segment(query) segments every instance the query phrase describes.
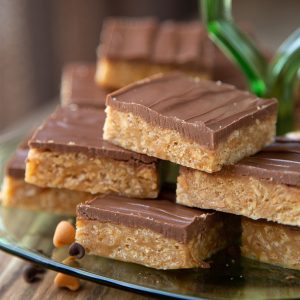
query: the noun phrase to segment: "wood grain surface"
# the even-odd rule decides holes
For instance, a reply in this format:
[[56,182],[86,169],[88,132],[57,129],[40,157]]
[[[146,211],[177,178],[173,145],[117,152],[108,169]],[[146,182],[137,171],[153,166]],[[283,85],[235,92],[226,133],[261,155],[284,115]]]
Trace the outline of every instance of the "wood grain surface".
[[103,299],[108,300],[112,299],[116,300],[118,299],[133,300],[142,299],[140,300],[155,299],[148,297],[133,293],[111,288],[85,281],[81,281],[82,285],[78,291],[74,292],[64,289],[58,289],[52,284],[56,273],[48,269],[42,280],[31,284],[25,282],[23,278],[23,268],[29,263],[0,251],[0,299],[26,300],[28,299],[32,300],[45,299],[64,299],[62,300],[74,299],[78,300],[83,299],[87,300],[94,299]]

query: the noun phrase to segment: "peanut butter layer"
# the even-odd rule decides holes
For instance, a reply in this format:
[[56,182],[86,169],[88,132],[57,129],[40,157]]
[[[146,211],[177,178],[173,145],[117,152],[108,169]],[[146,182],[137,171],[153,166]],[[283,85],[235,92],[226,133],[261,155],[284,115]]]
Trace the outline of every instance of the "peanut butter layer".
[[271,222],[263,221],[256,221],[242,217],[242,240],[241,251],[243,256],[263,262],[280,266],[287,268],[296,269],[300,270],[300,229],[297,227],[282,225]]
[[84,62],[78,62],[74,63],[71,63],[64,66],[61,85],[61,99],[62,105],[76,104],[82,106],[89,106],[101,108],[105,108],[105,99],[108,91],[102,88],[95,83],[95,78],[96,68],[95,64],[88,63]]
[[207,212],[178,205],[163,199],[153,200],[142,200],[111,196],[103,196],[77,206],[77,223],[76,240],[84,246],[88,253],[141,264],[160,269],[168,269],[202,267],[208,266],[203,260],[232,242],[236,230],[231,231],[229,223],[235,224],[236,220],[220,214]]
[[30,149],[27,160],[25,180],[29,183],[42,187],[62,188],[95,194],[102,193],[112,193],[129,197],[146,198],[156,198],[158,194],[159,190],[158,170],[155,164],[136,164],[104,157],[88,157],[85,153],[49,151],[41,149]]

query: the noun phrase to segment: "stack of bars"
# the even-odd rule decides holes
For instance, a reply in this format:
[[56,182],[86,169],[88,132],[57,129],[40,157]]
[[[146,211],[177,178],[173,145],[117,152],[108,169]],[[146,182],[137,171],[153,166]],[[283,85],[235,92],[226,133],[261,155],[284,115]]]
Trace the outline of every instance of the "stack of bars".
[[[74,214],[77,204],[76,239],[85,249],[87,253],[161,269],[208,267],[207,259],[220,250],[240,242],[243,256],[290,268],[300,269],[299,253],[300,231],[298,200],[300,181],[300,144],[294,139],[277,138],[274,144],[277,109],[277,100],[258,98],[231,85],[206,79],[218,79],[215,63],[223,61],[198,22],[178,23],[169,21],[160,23],[153,19],[108,19],[102,29],[97,64],[74,63],[65,67],[62,78],[61,93],[61,104],[17,151],[8,164],[2,191],[3,205]],[[160,167],[164,160],[181,166],[176,190],[165,193]],[[226,74],[230,74],[228,64],[224,63]],[[231,76],[233,82],[239,82],[235,76]]]

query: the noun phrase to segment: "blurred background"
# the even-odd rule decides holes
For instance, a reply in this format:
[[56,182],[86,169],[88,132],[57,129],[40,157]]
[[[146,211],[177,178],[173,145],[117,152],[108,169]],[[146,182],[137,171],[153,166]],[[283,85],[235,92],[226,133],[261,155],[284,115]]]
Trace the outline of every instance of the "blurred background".
[[[96,61],[96,48],[98,44],[102,20],[107,16],[157,16],[160,20],[169,19],[186,20],[198,17],[197,0],[65,0],[0,0],[0,134],[17,121],[21,120],[34,111],[57,98],[59,94],[61,70],[64,63],[77,60]],[[261,46],[272,51],[294,30],[299,26],[300,1],[292,0],[281,1],[277,0],[233,0],[235,20],[245,23],[251,29]]]

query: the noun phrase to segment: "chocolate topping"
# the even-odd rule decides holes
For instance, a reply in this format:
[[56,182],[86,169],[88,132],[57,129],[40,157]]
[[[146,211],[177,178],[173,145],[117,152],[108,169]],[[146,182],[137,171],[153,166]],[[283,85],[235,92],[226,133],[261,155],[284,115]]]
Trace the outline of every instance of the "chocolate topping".
[[151,56],[153,40],[158,24],[155,18],[134,19],[134,18],[129,19],[123,18],[109,18],[104,23],[102,29],[100,40],[101,40],[100,49],[101,56],[105,56],[114,59],[141,60],[146,60]]
[[31,263],[31,264],[26,265],[23,270],[23,276],[24,280],[28,283],[32,283],[38,281],[42,279],[42,273],[43,275],[46,271],[46,269],[36,264]]
[[160,199],[156,200],[140,199],[132,199],[110,195],[96,198],[83,204],[77,205],[77,218],[81,219],[96,220],[103,222],[110,222],[116,224],[121,224],[129,227],[140,228],[147,228],[163,235],[168,238],[172,238],[181,242],[187,242],[197,234],[207,228],[213,224],[220,214],[187,207],[175,204],[167,200]]
[[74,243],[73,242],[69,248],[69,255],[72,256],[77,257],[75,258],[80,259],[84,257],[85,255],[85,251],[84,247],[79,243],[75,242]]
[[261,99],[247,92],[238,90],[233,86],[217,82],[196,79],[186,76],[181,73],[173,73],[164,76],[160,75],[155,75],[121,89],[112,93],[107,96],[106,104],[122,111],[129,112],[141,117],[152,125],[178,131],[183,136],[211,149],[215,149],[219,143],[226,139],[234,130],[250,124],[255,124],[257,119],[262,119],[269,115],[275,117],[277,106],[277,102],[272,99]]
[[212,45],[202,25],[198,21],[186,22],[179,22],[167,21],[159,23],[153,18],[132,19],[116,18],[110,18],[104,22],[101,35],[100,56],[112,59],[133,60],[139,60],[162,64],[186,66],[192,68],[209,67],[211,63],[211,53]]
[[198,21],[181,23],[177,22],[167,21],[162,23],[157,31],[157,35],[153,44],[153,53],[149,60],[161,64],[180,65],[187,66],[191,68],[208,67],[211,62],[211,55],[212,45],[206,34],[205,30]]
[[83,106],[92,106],[101,108],[105,108],[105,99],[108,91],[96,85],[94,78],[95,78],[96,67],[95,64],[83,63],[73,63],[65,66],[63,70],[62,80],[61,87],[61,97],[63,105],[73,104],[77,104]]
[[300,186],[300,141],[291,140],[286,138],[280,137],[276,142],[266,147],[260,152],[253,156],[245,158],[235,165],[226,167],[223,170],[230,170],[239,175],[252,176],[270,180],[276,183],[296,186]]
[[54,113],[48,117],[48,118],[40,128],[38,128],[29,142],[30,147],[48,150],[52,150],[62,152],[68,152],[83,153],[91,157],[106,157],[123,161],[128,161],[134,163],[152,163],[156,161],[155,158],[140,154],[120,148],[107,142],[102,139],[103,126],[105,118],[105,114],[103,110],[90,108],[85,108],[74,105],[71,105],[66,107],[58,107]]
[[6,175],[19,179],[24,179],[25,175],[25,171],[26,161],[29,149],[28,144],[28,140],[26,139],[16,150],[16,151],[13,155],[8,162],[6,166]]

